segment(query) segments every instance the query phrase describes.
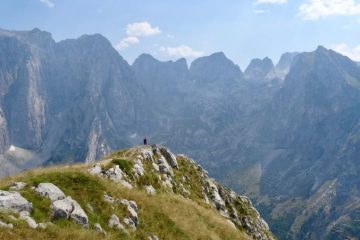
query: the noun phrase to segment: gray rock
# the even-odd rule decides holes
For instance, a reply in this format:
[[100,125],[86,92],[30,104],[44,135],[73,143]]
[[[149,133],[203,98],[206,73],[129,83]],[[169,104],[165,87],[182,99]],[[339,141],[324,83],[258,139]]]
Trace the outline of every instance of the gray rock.
[[125,217],[123,220],[123,222],[131,228],[135,230],[136,228],[136,224],[133,220],[133,219],[129,217]]
[[79,204],[74,200],[70,197],[60,200],[54,201],[51,206],[51,214],[53,219],[57,219],[61,218],[72,219],[76,222],[82,225],[87,225],[88,223],[88,218],[86,214]]
[[113,214],[109,220],[108,225],[111,228],[116,228],[120,230],[125,230],[125,228],[120,222],[119,218],[114,214]]
[[[138,216],[137,211],[138,213],[138,207],[135,201],[131,201],[124,199],[123,199],[119,202],[122,204],[127,206],[128,213],[128,217],[125,218],[124,221],[126,224],[130,226],[133,225],[136,227],[138,223]],[[125,219],[129,219],[127,220],[125,222]]]
[[144,175],[144,173],[145,171],[142,163],[141,160],[137,159],[135,162],[135,165],[134,163],[132,171],[138,176],[140,176]]
[[178,168],[178,164],[175,156],[170,150],[165,147],[160,147],[160,151],[163,156],[164,156],[166,160],[172,168]]
[[153,161],[153,152],[149,149],[142,149],[141,152],[141,154],[144,160]]
[[110,196],[105,193],[103,197],[103,200],[106,202],[113,204],[115,201],[115,199],[114,198]]
[[7,210],[12,210],[17,212],[26,211],[31,212],[33,208],[32,205],[33,204],[29,202],[24,198],[22,197],[20,193],[16,192],[12,192],[4,191],[0,190],[0,208],[3,208]]
[[20,214],[20,215],[19,219],[22,220],[23,220],[27,223],[29,227],[34,229],[38,227],[38,225],[35,220],[28,215],[26,214]]
[[160,173],[165,174],[173,175],[173,172],[166,160],[163,156],[160,156],[158,160],[158,164]]
[[23,182],[15,182],[10,186],[9,190],[16,191],[22,190],[27,184]]
[[37,192],[41,195],[45,197],[48,197],[52,202],[58,200],[64,199],[66,196],[57,186],[51,183],[40,183],[35,190]]
[[145,191],[148,193],[146,194],[152,195],[156,195],[156,191],[154,187],[151,185],[147,186],[145,186]]
[[153,162],[152,165],[155,171],[158,172],[160,171],[159,166],[159,165]]
[[105,173],[110,179],[111,180],[115,182],[119,182],[123,179],[125,175],[119,167],[120,166],[116,165],[115,166],[107,170]]
[[95,230],[98,231],[98,232],[103,234],[106,235],[106,233],[103,229],[99,223],[95,223],[94,226]]
[[101,164],[100,163],[96,163],[93,167],[88,170],[90,174],[96,175],[101,174],[102,170]]
[[222,215],[225,217],[229,217],[228,211],[227,211],[225,203],[221,196],[220,196],[218,188],[214,181],[210,179],[208,179],[208,183],[209,187],[210,197],[211,201],[216,209],[218,209],[221,215]]

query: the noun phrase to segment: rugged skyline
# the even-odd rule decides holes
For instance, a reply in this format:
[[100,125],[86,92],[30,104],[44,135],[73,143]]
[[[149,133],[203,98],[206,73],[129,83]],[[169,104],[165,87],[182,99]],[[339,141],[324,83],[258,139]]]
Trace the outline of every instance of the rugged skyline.
[[140,0],[128,1],[106,0],[102,1],[94,0],[85,1],[55,0],[2,0],[0,4],[0,27],[12,30],[32,29],[36,27],[53,33],[53,37],[57,41],[72,38],[77,38],[84,34],[99,33],[109,39],[113,46],[116,46],[122,56],[131,64],[141,53],[148,53],[161,60],[177,59],[185,56],[190,61],[200,56],[209,55],[214,52],[222,51],[244,70],[253,57],[262,58],[269,57],[275,61],[279,59],[282,53],[291,51],[310,51],[321,45],[335,50],[350,57],[355,60],[360,60],[359,42],[360,30],[360,4],[358,0],[304,0],[298,1],[276,0],[258,0],[240,1],[232,0],[224,2],[212,0],[194,2],[189,0],[183,1],[177,0],[169,2],[165,1],[152,1]]
[[357,226],[360,197],[359,193],[358,166],[360,99],[360,67],[356,62],[336,52],[320,46],[313,52],[285,53],[276,65],[268,58],[252,60],[244,72],[222,52],[194,59],[189,68],[184,60],[162,62],[148,54],[141,54],[131,66],[122,58],[107,39],[99,34],[85,35],[78,38],[55,42],[50,33],[35,29],[31,31],[0,31],[0,149],[1,175],[10,174],[23,169],[44,165],[95,161],[111,151],[140,144],[143,136],[147,136],[151,143],[164,144],[195,159],[209,171],[210,175],[243,194],[250,196],[276,235],[283,239],[343,239],[347,237],[357,237],[360,230]]

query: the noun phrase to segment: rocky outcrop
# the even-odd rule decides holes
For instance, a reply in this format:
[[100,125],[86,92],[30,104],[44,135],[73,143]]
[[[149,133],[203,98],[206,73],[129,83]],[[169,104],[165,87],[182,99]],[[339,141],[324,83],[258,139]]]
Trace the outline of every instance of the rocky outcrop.
[[64,199],[66,196],[58,187],[51,183],[40,183],[35,189],[36,192],[45,197],[48,197],[52,202],[58,200]]
[[[254,239],[263,240],[268,240],[273,239],[268,226],[254,207],[249,199],[238,195],[234,192],[226,189],[208,176],[208,172],[198,165],[191,159],[184,155],[176,155],[167,148],[154,145],[150,147],[141,147],[130,149],[125,153],[124,157],[120,155],[119,158],[125,158],[121,161],[129,161],[126,165],[133,166],[130,175],[126,176],[127,180],[134,186],[144,189],[147,194],[152,195],[156,195],[157,190],[176,193],[191,199],[195,196],[203,196],[201,200],[211,205],[224,217],[224,221],[230,221],[233,227],[245,229]],[[117,199],[105,193],[102,199],[106,202],[113,205],[121,204],[127,207],[127,211],[126,215],[123,219],[123,223],[130,228],[135,230],[139,222],[138,211],[138,207],[135,202],[124,199]],[[102,174],[102,170],[100,164],[96,164],[88,170],[91,174],[95,172],[98,177],[108,177],[112,180],[111,176],[122,176],[115,179],[123,179],[124,175],[118,164],[108,166],[111,174]],[[117,216],[113,216],[109,223],[112,227],[116,226],[119,221]],[[153,179],[152,182],[157,185],[144,185],[140,176],[144,179]],[[194,192],[194,185],[200,185],[200,192]],[[141,171],[134,170],[141,165]],[[178,157],[181,161],[182,165],[180,169]],[[187,174],[192,173],[191,179]],[[120,174],[112,174],[117,171]]]
[[170,150],[165,147],[161,147],[159,148],[161,153],[164,157],[169,165],[173,168],[178,168],[178,166],[177,161],[175,156]]
[[9,190],[18,191],[23,189],[27,184],[23,182],[15,182],[10,186]]
[[100,233],[101,233],[105,235],[107,235],[106,231],[104,230],[103,229],[99,223],[95,223],[94,226],[95,230],[99,232]]
[[120,201],[123,205],[127,206],[127,211],[128,211],[127,215],[124,219],[124,223],[134,229],[136,229],[137,226],[139,222],[138,215],[138,207],[136,203],[136,202],[124,199]]
[[156,191],[154,187],[150,185],[149,186],[145,186],[145,191],[148,193],[146,194],[152,195],[156,195]]
[[119,218],[114,214],[113,214],[109,220],[108,225],[111,228],[116,228],[122,231],[126,230],[125,229],[125,228],[120,222]]
[[58,200],[53,202],[51,205],[51,213],[52,219],[59,219],[63,218],[67,219],[71,219],[80,224],[86,226],[88,225],[88,218],[86,214],[79,204],[74,200],[70,197],[66,197],[65,199]]
[[19,219],[25,221],[27,223],[29,227],[34,229],[38,227],[38,225],[35,220],[31,217],[30,218],[30,213],[26,211],[21,211],[19,214]]
[[28,202],[24,197],[22,197],[20,193],[16,192],[11,192],[0,190],[0,208],[6,209],[7,210],[11,210],[17,212],[25,211],[30,212],[32,211],[32,203]]

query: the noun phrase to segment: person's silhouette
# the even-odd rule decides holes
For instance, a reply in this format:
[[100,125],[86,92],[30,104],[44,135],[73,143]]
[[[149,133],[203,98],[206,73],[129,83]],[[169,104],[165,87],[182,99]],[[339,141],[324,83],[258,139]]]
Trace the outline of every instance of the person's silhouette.
[[147,145],[147,138],[145,136],[143,140],[144,145]]

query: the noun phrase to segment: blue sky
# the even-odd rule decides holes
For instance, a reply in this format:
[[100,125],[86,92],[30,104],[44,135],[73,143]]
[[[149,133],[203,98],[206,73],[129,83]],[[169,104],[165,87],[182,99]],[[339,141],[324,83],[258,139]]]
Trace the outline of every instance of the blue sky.
[[252,58],[258,57],[262,58],[268,56],[276,62],[281,54],[288,51],[312,51],[319,45],[334,49],[360,62],[360,0],[222,0],[67,0],[0,0],[0,27],[12,30],[29,30],[36,27],[51,32],[54,39],[58,41],[68,38],[76,38],[84,34],[100,33],[109,39],[123,57],[131,63],[140,53],[149,53],[161,60],[177,59],[183,56],[190,61],[199,56],[208,55],[221,50],[244,70]]

